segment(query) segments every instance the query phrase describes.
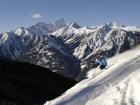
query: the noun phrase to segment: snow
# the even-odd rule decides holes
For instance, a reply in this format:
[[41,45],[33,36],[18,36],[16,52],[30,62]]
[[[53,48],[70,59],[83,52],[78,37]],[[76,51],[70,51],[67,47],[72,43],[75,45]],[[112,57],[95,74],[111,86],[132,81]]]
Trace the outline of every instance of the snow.
[[107,26],[114,28],[118,28],[119,29],[121,27],[125,27],[121,24],[116,22],[111,22],[106,24],[109,25]]
[[128,27],[120,28],[127,31],[135,31],[140,32],[140,27],[136,26],[126,26]]
[[67,34],[70,38],[70,35],[74,34],[77,35],[88,34],[92,32],[96,32],[94,31],[97,29],[85,27],[81,27],[77,24],[75,23],[71,23],[66,26],[52,33],[53,35],[57,36],[64,35],[62,36],[67,36]]
[[96,76],[94,71],[99,71],[99,69],[98,68],[90,70],[90,77],[82,81],[70,89],[62,95],[59,97],[53,100],[46,102],[46,104],[44,105],[140,105],[140,90],[139,92],[140,86],[140,75],[139,77],[140,69],[140,47],[138,47],[134,49],[121,54],[119,54],[109,59],[108,60],[108,69],[106,69],[103,71],[97,72]]
[[[126,36],[129,36],[127,32],[125,31],[129,31],[132,30],[132,27],[129,26],[127,27],[123,25],[116,22],[111,22],[113,23],[107,23],[103,25],[96,27],[98,26],[92,28],[86,27],[81,27],[77,24],[75,23],[71,23],[60,29],[52,33],[51,34],[62,39],[66,45],[67,44],[70,48],[73,48],[70,50],[74,51],[73,54],[76,57],[80,60],[86,59],[93,55],[94,54],[99,50],[105,50],[109,51],[109,50],[113,49],[114,46],[117,46],[117,48],[116,52],[114,52],[115,54],[119,52],[120,52],[121,49],[125,41]],[[131,46],[134,46],[135,40],[135,35],[133,41],[133,37],[130,41]],[[137,27],[133,26],[133,30],[132,33],[134,31],[134,27],[135,27],[136,30],[139,30],[140,28],[138,27]]]
[[1,36],[0,41],[0,45],[5,42],[6,42],[8,38],[9,38],[7,33],[2,33],[4,34],[0,34],[0,38]]
[[16,35],[21,36],[23,32],[24,31],[20,28],[18,28],[15,32]]
[[[77,49],[76,48],[74,52],[73,55],[76,55],[77,58],[80,59],[84,57],[85,51],[87,47],[87,45],[85,45]],[[79,50],[80,52],[78,52]],[[77,53],[79,53],[77,54]],[[80,54],[78,55],[78,54]]]
[[17,28],[15,31],[15,34],[18,36],[26,35],[25,36],[30,34],[28,30],[29,29],[27,29],[23,27],[19,27],[21,28]]
[[67,53],[66,52],[61,49],[63,49],[62,46],[60,46],[54,38],[50,37],[48,37],[48,48],[54,48],[58,50],[60,52],[65,55],[67,55]]

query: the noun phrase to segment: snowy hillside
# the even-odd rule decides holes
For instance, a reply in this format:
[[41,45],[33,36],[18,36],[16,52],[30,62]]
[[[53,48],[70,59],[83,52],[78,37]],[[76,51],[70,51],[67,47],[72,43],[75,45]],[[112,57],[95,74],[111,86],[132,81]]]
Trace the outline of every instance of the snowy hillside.
[[139,77],[140,71],[140,45],[139,47],[121,54],[119,54],[109,59],[108,60],[108,69],[106,69],[103,71],[99,71],[99,69],[98,68],[90,70],[90,72],[88,74],[88,78],[82,81],[75,86],[70,89],[61,96],[57,98],[54,100],[48,102],[47,101],[45,105],[140,105],[140,91],[139,93],[140,85],[140,75]]

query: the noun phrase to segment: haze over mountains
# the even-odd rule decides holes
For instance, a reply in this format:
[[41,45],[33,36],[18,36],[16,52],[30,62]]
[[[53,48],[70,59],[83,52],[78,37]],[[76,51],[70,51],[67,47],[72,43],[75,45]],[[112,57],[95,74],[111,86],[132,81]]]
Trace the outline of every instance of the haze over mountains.
[[27,62],[49,68],[54,72],[56,72],[65,76],[71,77],[75,79],[80,78],[84,78],[85,74],[88,70],[92,68],[91,61],[93,59],[94,59],[96,54],[101,55],[99,54],[107,56],[105,57],[110,57],[127,50],[130,49],[139,44],[140,34],[140,28],[135,26],[126,26],[116,23],[117,22],[111,23],[107,23],[100,26],[84,27],[81,26],[75,22],[71,23],[66,23],[64,19],[60,19],[55,22],[47,24],[47,23],[40,22],[27,28],[23,27],[18,28],[15,30],[9,32],[1,33],[0,36],[0,55],[3,56],[7,57],[11,59],[16,60]]

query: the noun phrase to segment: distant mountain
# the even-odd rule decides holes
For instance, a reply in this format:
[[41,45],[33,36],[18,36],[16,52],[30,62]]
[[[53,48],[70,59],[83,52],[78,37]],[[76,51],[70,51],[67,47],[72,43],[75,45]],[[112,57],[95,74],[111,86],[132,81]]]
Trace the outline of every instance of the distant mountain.
[[2,55],[10,58],[13,59],[17,58],[23,51],[31,47],[32,47],[33,44],[37,36],[33,36],[28,29],[24,28],[19,28],[15,31],[7,32],[0,34],[0,55]]
[[63,18],[61,19],[54,21],[56,22],[45,24],[47,23],[40,22],[34,25],[29,27],[29,28],[32,32],[33,34],[42,35],[47,35],[47,34],[55,31],[61,28],[66,26],[67,25],[64,19]]
[[29,62],[34,64],[49,68],[54,72],[60,73],[60,74],[74,78],[84,78],[85,73],[90,69],[94,67],[95,66],[91,64],[92,59],[96,59],[96,55],[104,55],[107,57],[111,57],[117,54],[125,51],[135,47],[136,45],[140,44],[140,27],[132,26],[126,26],[115,22],[109,23],[99,26],[87,27],[83,27],[79,25],[75,22],[67,24],[64,19],[60,19],[55,22],[47,24],[45,23],[40,22],[28,28],[24,28],[22,27],[17,29],[17,30],[0,34],[0,55],[5,56],[12,59],[17,59],[17,60]]
[[42,105],[44,104],[46,100],[50,100],[55,98],[59,96],[68,89],[77,83],[77,82],[72,79],[64,77],[50,71],[49,69],[40,67],[38,66],[27,63],[17,62],[18,61],[4,60],[7,58],[0,57],[1,58],[0,61],[0,105]]
[[[117,46],[119,46],[125,41],[125,37],[130,37],[131,40],[131,37],[133,41],[132,46],[140,39],[136,39],[139,37],[139,31],[130,31],[125,30],[128,28],[121,26],[123,27],[120,27],[116,25],[113,25],[116,23],[111,23],[96,27],[95,28],[81,27],[74,27],[73,23],[53,33],[51,33],[55,36],[61,38],[64,42],[65,44],[69,45],[70,48],[72,48],[73,54],[75,56],[79,59],[83,59],[87,57],[89,54],[94,53],[100,49],[102,50],[104,49],[100,47],[104,46],[102,45],[106,46],[106,49],[103,50],[105,50],[109,49],[112,45],[113,46],[111,43],[118,44],[116,43],[121,44]],[[107,43],[109,44],[110,42],[110,44],[111,45],[107,45]],[[122,41],[122,43],[118,43],[121,41]],[[118,37],[118,41],[117,39]]]

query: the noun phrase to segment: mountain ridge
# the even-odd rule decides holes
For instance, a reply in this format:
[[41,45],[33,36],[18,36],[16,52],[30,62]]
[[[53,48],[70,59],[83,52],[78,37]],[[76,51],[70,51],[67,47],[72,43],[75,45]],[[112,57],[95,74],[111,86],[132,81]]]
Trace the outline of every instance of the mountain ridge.
[[[22,27],[17,29],[17,30],[1,34],[0,35],[0,50],[0,54],[9,58],[28,62],[45,67],[49,67],[52,71],[56,71],[61,74],[76,78],[80,75],[92,68],[91,60],[95,59],[97,54],[100,55],[104,54],[106,57],[110,57],[115,55],[115,54],[123,52],[130,49],[134,47],[140,43],[140,28],[138,27],[126,26],[116,23],[117,22],[111,23],[107,23],[103,25],[99,26],[91,27],[83,27],[79,25],[75,22],[67,24],[64,19],[61,19],[53,23],[49,23],[49,25],[45,23],[40,22],[27,28]],[[70,69],[65,69],[68,68]]]

